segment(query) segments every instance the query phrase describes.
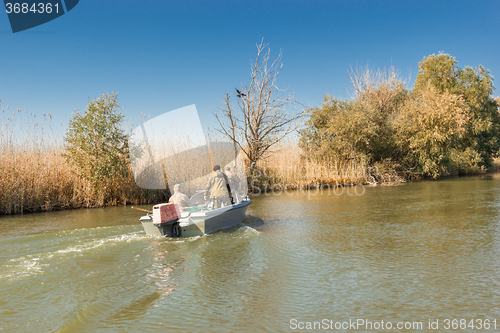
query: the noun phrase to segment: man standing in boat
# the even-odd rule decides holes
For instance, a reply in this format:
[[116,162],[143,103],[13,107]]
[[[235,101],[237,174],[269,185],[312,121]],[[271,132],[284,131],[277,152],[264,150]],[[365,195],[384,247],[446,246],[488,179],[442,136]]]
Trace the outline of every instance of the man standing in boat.
[[230,205],[233,201],[230,194],[231,192],[229,180],[227,176],[222,172],[219,165],[215,165],[213,169],[214,171],[206,187],[204,199],[210,198],[210,199],[214,204],[214,208],[219,208]]
[[174,184],[174,193],[169,199],[169,203],[179,204],[178,205],[181,211],[188,207],[192,206],[191,202],[188,196],[185,194],[181,192],[181,186],[180,184],[176,184],[175,186]]
[[239,191],[240,183],[240,179],[237,175],[237,174],[233,172],[229,166],[226,166],[225,169],[225,173],[229,180],[229,184],[232,191],[238,192]]

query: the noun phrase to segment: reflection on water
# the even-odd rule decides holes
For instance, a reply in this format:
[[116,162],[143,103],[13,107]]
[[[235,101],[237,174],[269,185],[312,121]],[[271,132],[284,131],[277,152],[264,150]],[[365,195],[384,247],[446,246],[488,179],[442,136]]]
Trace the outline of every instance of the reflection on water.
[[[0,218],[0,332],[72,332],[179,331],[184,332],[289,331],[291,319],[306,322],[324,320],[345,321],[361,318],[377,321],[412,321],[427,324],[429,320],[460,319],[497,319],[500,332],[500,225],[500,175],[486,176],[413,183],[395,187],[367,187],[364,195],[311,194],[302,192],[255,197],[244,225],[203,236],[184,239],[147,238],[138,222],[141,213],[124,207],[39,214]],[[473,332],[478,330],[467,328],[462,332]]]

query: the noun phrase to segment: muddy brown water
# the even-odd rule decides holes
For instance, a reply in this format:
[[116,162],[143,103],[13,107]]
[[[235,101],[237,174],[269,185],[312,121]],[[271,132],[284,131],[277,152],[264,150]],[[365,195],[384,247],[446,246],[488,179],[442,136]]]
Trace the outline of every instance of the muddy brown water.
[[[244,224],[201,237],[181,239],[147,238],[138,220],[142,213],[126,207],[67,211],[0,217],[0,332],[243,332],[332,331],[347,332],[384,331],[401,332],[425,331],[500,332],[500,174],[411,183],[393,187],[351,188],[349,192],[307,191],[254,196]],[[489,328],[478,328],[488,322]]]

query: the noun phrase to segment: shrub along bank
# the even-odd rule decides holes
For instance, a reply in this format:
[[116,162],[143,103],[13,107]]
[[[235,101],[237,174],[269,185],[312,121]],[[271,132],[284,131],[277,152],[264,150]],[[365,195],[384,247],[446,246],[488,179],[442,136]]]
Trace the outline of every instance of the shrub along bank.
[[419,69],[414,88],[410,91],[392,67],[388,72],[365,70],[351,71],[351,77],[356,96],[350,100],[342,100],[327,96],[321,106],[310,109],[306,128],[301,133],[300,144],[308,160],[330,168],[341,161],[353,161],[368,168],[381,165],[405,179],[436,178],[451,175],[476,173],[491,167],[500,150],[500,118],[498,101],[493,98],[493,77],[481,65],[477,68],[458,68],[456,59],[447,54],[426,56],[419,64]]

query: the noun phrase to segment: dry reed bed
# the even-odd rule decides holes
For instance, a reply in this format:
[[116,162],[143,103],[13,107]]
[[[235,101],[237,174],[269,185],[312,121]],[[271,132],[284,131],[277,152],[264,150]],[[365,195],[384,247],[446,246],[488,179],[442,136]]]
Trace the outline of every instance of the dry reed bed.
[[44,114],[40,117],[26,111],[17,110],[13,112],[7,107],[0,114],[0,214],[14,214],[27,212],[44,211],[73,208],[86,208],[120,204],[133,203],[137,204],[155,202],[165,199],[165,194],[161,191],[152,191],[144,190],[136,186],[131,172],[126,176],[108,180],[103,185],[106,191],[97,191],[90,183],[79,177],[75,171],[67,162],[63,155],[64,151],[60,142],[52,129],[51,116]]
[[80,202],[85,196],[85,184],[74,176],[62,157],[57,151],[23,151],[11,149],[5,149],[1,152],[0,165],[0,210],[5,214],[20,213],[30,211],[60,209],[82,206]]
[[[165,195],[154,191],[143,190],[136,186],[132,174],[125,178],[118,178],[107,183],[108,191],[106,198],[96,197],[96,193],[89,183],[78,177],[75,172],[62,155],[63,150],[59,148],[45,149],[17,148],[7,145],[0,149],[0,213],[7,214],[75,208],[101,207],[107,205],[111,205],[131,203],[152,203],[167,199]],[[302,156],[301,150],[294,144],[285,144],[279,146],[268,158],[262,161],[258,171],[253,172],[258,177],[253,180],[249,178],[250,187],[258,187],[262,190],[285,188],[290,189],[309,188],[328,184],[333,186],[363,184],[367,182],[365,168],[351,163],[338,164],[336,168],[328,168],[312,163],[307,162]]]
[[271,154],[259,165],[258,170],[254,170],[255,180],[249,179],[249,187],[255,191],[258,188],[264,191],[284,189],[291,190],[295,189],[314,188],[321,186],[347,186],[380,182],[375,173],[370,174],[369,170],[365,166],[352,161],[337,161],[330,166],[326,166],[313,162],[309,161],[303,156],[303,152],[297,144],[292,142],[287,142],[277,146]]
[[30,212],[77,208],[88,208],[131,203],[136,204],[158,202],[166,199],[163,191],[145,190],[136,186],[131,171],[126,179],[119,177],[108,182],[106,192],[96,191],[92,188],[91,184],[77,176],[75,172],[62,155],[62,150],[56,149],[37,151],[22,151],[11,149],[1,149],[0,154],[0,214],[13,214]]

